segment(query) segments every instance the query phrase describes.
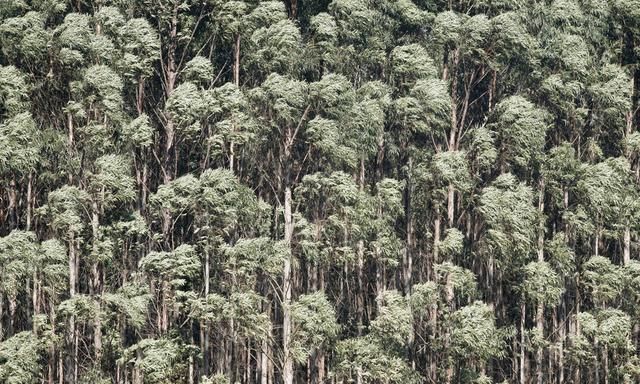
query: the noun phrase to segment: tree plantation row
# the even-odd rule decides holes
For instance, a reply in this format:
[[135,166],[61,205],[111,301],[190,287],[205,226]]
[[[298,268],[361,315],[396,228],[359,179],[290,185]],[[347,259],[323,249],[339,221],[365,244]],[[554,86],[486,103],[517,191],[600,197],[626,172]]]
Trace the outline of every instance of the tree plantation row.
[[640,0],[241,0],[4,0],[0,2],[0,383],[245,384],[583,383],[640,383]]

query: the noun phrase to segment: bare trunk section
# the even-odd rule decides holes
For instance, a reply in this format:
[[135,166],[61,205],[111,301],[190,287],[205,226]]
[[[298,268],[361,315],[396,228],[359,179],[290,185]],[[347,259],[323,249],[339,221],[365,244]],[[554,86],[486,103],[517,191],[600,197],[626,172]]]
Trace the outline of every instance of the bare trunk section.
[[32,214],[32,204],[33,196],[32,198],[33,180],[33,172],[29,172],[28,179],[27,189],[26,206],[26,229],[28,232],[31,228]]
[[[165,96],[167,100],[172,94],[176,84],[178,67],[176,59],[178,18],[178,10],[179,4],[177,1],[173,10],[170,27],[166,66],[164,67],[165,85]],[[163,181],[165,185],[169,183],[175,178],[175,128],[173,118],[168,112],[165,116],[166,120],[164,126],[165,134],[165,138],[163,158]],[[170,249],[171,245],[170,234],[172,220],[170,211],[167,209],[162,209],[162,220],[163,240],[166,249]]]
[[[360,335],[364,325],[364,313],[365,299],[366,291],[365,293],[366,286],[364,283],[364,242],[361,238],[357,244],[357,260],[356,264],[358,280],[357,282],[356,303],[356,311],[358,330],[358,334]],[[363,155],[360,160],[359,190],[363,194],[365,183],[365,159]]]
[[[64,358],[64,378],[65,382],[76,382],[74,373],[76,372],[77,368],[76,364],[77,358],[76,351],[77,353],[76,336],[77,334],[75,318],[72,314],[68,319],[69,323],[69,327],[66,337],[67,351]],[[73,232],[69,232],[69,240],[68,244],[69,248],[68,252],[69,284],[69,293],[71,298],[75,297],[77,280],[77,261],[78,263],[75,246],[75,237]],[[60,377],[61,382],[63,377]]]
[[[544,238],[545,230],[544,209],[544,202],[545,184],[544,179],[541,179],[539,185],[539,194],[538,207],[540,216],[539,220],[538,237],[538,245],[537,254],[538,262],[544,262]],[[543,365],[544,351],[543,347],[538,347],[536,354],[536,372],[537,384],[543,384]],[[537,306],[536,315],[536,328],[539,335],[544,338],[544,303],[540,302]]]
[[[239,33],[238,33],[235,40],[234,49],[233,81],[237,88],[240,86],[240,55],[241,37]],[[234,171],[235,155],[235,144],[232,138],[229,147],[230,152],[229,157],[229,168],[232,172]],[[236,128],[235,124],[232,124],[232,134],[234,133]]]
[[526,306],[523,299],[520,306],[520,313],[521,311],[520,320],[520,357],[519,376],[519,380],[520,384],[526,384],[526,374],[525,370],[526,364],[525,336],[525,328],[526,310]]
[[[72,155],[72,154],[74,142],[74,130],[73,117],[70,111],[67,115],[67,121],[68,137],[67,135],[68,154],[71,159]],[[73,181],[73,171],[70,170],[68,174],[68,183],[71,185]]]
[[[283,370],[283,378],[284,384],[293,384],[293,361],[290,350],[291,337],[292,329],[291,316],[290,309],[292,293],[292,255],[289,255],[285,260],[283,276],[283,349],[284,353]],[[291,187],[285,184],[284,199],[284,241],[291,249],[291,244],[293,236],[293,229],[292,202]]]
[[627,267],[630,263],[631,258],[630,253],[631,235],[630,226],[626,225],[624,229],[623,242],[623,265]]
[[95,358],[98,363],[101,361],[102,355],[102,336],[100,312],[100,274],[98,261],[94,258],[97,258],[99,251],[98,239],[99,233],[99,208],[97,203],[95,200],[92,204],[92,218],[93,252],[92,251],[94,260],[92,264],[92,280],[91,284],[92,292],[97,302],[98,310],[94,319],[94,346]]
[[407,167],[408,165],[408,173],[406,187],[405,207],[406,227],[406,241],[405,250],[403,256],[403,284],[405,293],[410,295],[412,282],[413,264],[413,252],[415,248],[414,237],[414,219],[412,209],[412,183],[411,176],[413,161],[412,157],[409,157]]

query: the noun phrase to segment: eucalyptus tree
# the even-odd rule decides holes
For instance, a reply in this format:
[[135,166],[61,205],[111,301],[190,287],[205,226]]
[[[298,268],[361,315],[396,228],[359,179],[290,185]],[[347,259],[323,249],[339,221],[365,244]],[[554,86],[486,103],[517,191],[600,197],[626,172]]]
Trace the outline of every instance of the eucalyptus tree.
[[[325,378],[325,362],[323,358],[325,352],[331,350],[340,332],[340,327],[336,320],[335,310],[322,291],[318,291],[313,293],[301,296],[292,305],[293,330],[292,335],[292,352],[296,361],[302,363],[308,359],[308,376],[307,380],[313,383],[322,383]],[[311,363],[311,359],[318,356],[322,356],[315,365]]]
[[371,324],[371,334],[341,341],[336,346],[335,378],[341,382],[380,383],[420,382],[420,378],[407,362],[405,349],[406,343],[412,334],[412,318],[411,309],[406,299],[396,291],[385,291],[376,299],[381,302],[379,315]]
[[[266,126],[261,134],[268,138],[275,138],[278,147],[269,149],[278,160],[280,166],[274,170],[268,170],[275,176],[274,181],[278,186],[278,199],[283,209],[284,217],[283,239],[288,247],[292,246],[294,226],[293,215],[292,186],[295,181],[294,168],[294,146],[299,139],[298,135],[306,124],[311,106],[308,102],[308,85],[304,82],[274,72],[253,92],[252,96],[257,110],[256,114],[262,115]],[[283,378],[286,384],[291,384],[293,380],[293,360],[289,350],[291,331],[291,319],[289,307],[291,302],[292,292],[292,258],[287,258],[284,265],[282,285],[283,325]]]
[[[488,283],[497,285],[496,295],[491,297],[490,301],[504,318],[506,311],[506,305],[504,297],[504,281],[505,277],[511,276],[523,266],[533,251],[539,213],[532,203],[534,198],[532,189],[523,183],[518,182],[514,175],[507,173],[501,175],[489,186],[484,189],[480,198],[480,205],[479,210],[487,224],[486,233],[480,244],[481,252],[487,252],[489,256],[487,268]],[[520,351],[519,374],[520,382],[524,382],[526,360],[525,349],[525,334],[526,306],[524,301],[520,301]],[[496,269],[499,274],[494,281]],[[510,290],[514,287],[506,287]]]
[[486,365],[488,360],[495,358],[501,358],[505,356],[506,344],[505,340],[510,334],[509,330],[497,328],[494,314],[491,308],[484,303],[477,301],[459,309],[451,314],[452,327],[451,336],[451,350],[458,359],[468,361],[462,370],[471,370],[478,380],[487,379]]

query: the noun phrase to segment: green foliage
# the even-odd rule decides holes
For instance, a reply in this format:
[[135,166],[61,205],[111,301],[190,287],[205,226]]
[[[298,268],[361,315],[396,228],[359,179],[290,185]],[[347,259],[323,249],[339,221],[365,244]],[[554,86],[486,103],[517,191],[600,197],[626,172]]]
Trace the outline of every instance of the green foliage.
[[68,272],[68,265],[67,250],[59,240],[55,239],[50,239],[40,243],[40,249],[35,258],[35,267],[41,273],[44,285],[44,289],[51,295],[55,295],[55,293],[65,290],[67,286]]
[[[178,381],[187,374],[187,356],[192,353],[189,347],[184,345],[178,340],[167,338],[159,339],[145,339],[130,347],[125,350],[126,363],[131,363],[142,371],[144,375],[144,383],[156,383],[167,384]],[[142,353],[136,354],[137,350]]]
[[0,66],[0,116],[12,116],[25,110],[29,107],[29,102],[28,95],[30,90],[26,76],[13,66]]
[[240,335],[253,338],[260,340],[266,339],[269,334],[269,330],[272,326],[270,319],[261,309],[261,303],[264,299],[254,292],[250,291],[246,292],[236,292],[232,293],[223,308],[223,318],[234,322]]
[[594,164],[584,164],[581,169],[582,175],[577,185],[578,192],[588,201],[587,209],[596,225],[602,225],[607,219],[615,222],[624,217],[623,213],[627,208],[632,207],[633,197],[635,192],[631,186],[631,181],[630,166],[627,160],[623,158],[610,158],[605,161]]
[[599,303],[604,303],[613,299],[619,295],[623,281],[618,267],[612,264],[610,260],[602,256],[592,256],[583,265],[584,286],[592,296],[594,300]]
[[435,273],[436,271],[437,281],[443,286],[451,286],[455,293],[457,293],[461,296],[465,296],[471,298],[476,292],[476,276],[472,271],[453,264],[450,262],[445,262],[443,263],[434,265]]
[[523,290],[525,295],[531,300],[536,303],[541,303],[547,306],[553,306],[557,303],[564,290],[563,289],[560,278],[547,262],[543,261],[539,262],[531,262],[524,267],[524,275]]
[[85,227],[87,219],[86,213],[83,208],[89,199],[88,193],[73,186],[63,186],[57,190],[53,191],[48,194],[48,203],[40,211],[51,218],[50,225],[52,228],[62,234],[65,238],[79,232]]
[[152,275],[157,276],[168,282],[175,287],[181,287],[185,285],[199,273],[201,265],[200,261],[196,252],[192,246],[187,244],[183,244],[171,252],[151,252],[144,256],[140,261],[140,268]]
[[26,278],[32,272],[33,264],[39,252],[39,247],[34,233],[16,230],[13,230],[8,236],[0,238],[0,286],[1,292],[7,294],[11,300],[15,300],[18,292],[25,288],[19,283]]
[[362,383],[373,384],[398,384],[402,383],[407,384],[420,383],[420,379],[416,372],[412,370],[408,364],[400,358],[386,353],[382,346],[367,337],[359,337],[361,338],[348,339],[338,342],[336,349],[336,362],[333,375],[338,380],[355,380],[359,377]]
[[282,74],[297,73],[298,69],[294,64],[303,53],[302,48],[302,39],[300,31],[292,21],[285,19],[266,27],[258,28],[252,35],[250,39],[252,48],[247,58],[249,68],[263,74],[276,73]]
[[446,257],[452,257],[458,255],[463,251],[464,243],[464,236],[459,230],[454,228],[450,228],[445,231],[445,235],[444,239],[437,245],[442,255]]
[[410,308],[405,297],[401,296],[397,291],[384,291],[377,299],[380,303],[380,310],[376,318],[372,321],[370,327],[372,336],[377,342],[392,350],[402,349],[411,336],[412,328],[412,316]]
[[434,282],[425,282],[427,283],[414,284],[412,287],[412,293],[409,299],[410,306],[413,313],[419,315],[425,315],[429,309],[429,306],[436,304],[439,300],[440,295],[438,285]]
[[151,74],[153,70],[153,64],[159,59],[160,45],[160,39],[156,31],[150,24],[148,20],[141,18],[134,18],[129,20],[120,28],[119,33],[124,43],[123,46],[124,53],[120,65],[124,74],[129,78],[132,78]]
[[491,308],[485,304],[480,302],[474,302],[473,304],[463,307],[452,314],[451,348],[454,353],[463,358],[470,357],[481,361],[485,361],[491,358],[499,358],[504,356],[506,347],[505,338],[506,334],[501,330],[496,327],[494,314]]
[[168,99],[166,108],[171,115],[178,126],[179,132],[187,136],[198,134],[201,128],[200,123],[201,116],[206,115],[206,100],[203,96],[201,91],[194,83],[184,82],[177,87]]
[[521,96],[512,96],[503,100],[496,106],[495,121],[488,126],[496,133],[497,140],[501,146],[501,156],[506,160],[523,167],[527,166],[531,161],[539,159],[545,142],[545,136],[548,126],[548,113]]
[[576,256],[572,249],[568,246],[567,237],[564,233],[555,233],[553,238],[545,243],[545,248],[549,253],[549,263],[558,274],[562,277],[568,277],[575,269],[575,262]]
[[14,335],[0,343],[0,378],[4,383],[11,384],[25,384],[32,383],[38,380],[42,373],[42,364],[41,366],[42,353],[45,345],[31,332],[25,331]]
[[204,0],[0,0],[0,383],[58,382],[242,383],[262,374],[287,383],[319,380],[357,383],[490,383],[519,375],[560,378],[555,356],[563,356],[564,375],[580,371],[583,380],[597,372],[602,382],[623,383],[640,381],[640,365],[633,337],[640,313],[640,264],[636,261],[640,223],[640,136],[637,132],[640,17],[638,0],[477,1],[470,3],[418,0],[322,0],[312,1]]
[[88,295],[76,295],[64,301],[58,305],[57,311],[66,318],[75,318],[85,322],[89,322],[102,315],[98,302]]
[[632,351],[635,349],[631,342],[630,336],[631,334],[631,321],[629,316],[625,313],[619,310],[613,309],[607,309],[596,312],[595,314],[585,312],[578,313],[578,319],[581,325],[583,333],[591,343],[599,342],[613,349],[624,351]]
[[300,296],[296,302],[292,304],[291,310],[294,327],[292,346],[294,358],[300,363],[303,363],[310,354],[314,348],[321,348],[330,346],[335,340],[339,334],[340,328],[336,321],[336,313],[331,303],[327,300],[326,295],[319,291],[314,293]]
[[435,133],[441,128],[447,125],[451,107],[451,101],[448,92],[447,84],[443,81],[438,79],[430,79],[426,80],[418,80],[409,92],[409,96],[397,99],[394,106],[398,122],[412,132],[423,133]]
[[147,287],[135,282],[123,285],[116,293],[106,293],[103,297],[104,302],[108,305],[113,307],[112,312],[124,315],[128,323],[137,329],[141,329],[146,323],[148,312],[148,307],[151,297]]
[[[46,16],[42,12],[32,11],[25,9],[21,12],[15,12],[16,17],[10,17],[2,20],[0,24],[0,44],[2,53],[14,63],[22,62],[23,61],[30,64],[38,64],[43,62],[46,58],[47,47],[50,43],[51,35],[51,31],[45,29]],[[15,79],[18,81],[19,86],[19,79]]]
[[483,126],[473,130],[472,133],[472,137],[470,145],[471,149],[469,154],[473,160],[473,164],[478,167],[480,171],[486,172],[492,169],[498,157],[498,151],[496,147],[496,143],[495,134],[490,130]]
[[436,183],[443,186],[443,194],[447,194],[444,190],[444,186],[453,185],[456,190],[463,192],[468,192],[472,185],[471,178],[469,174],[467,161],[466,160],[466,154],[462,151],[444,151],[436,154],[433,159],[433,172]]
[[511,174],[502,174],[488,187],[482,191],[479,210],[487,224],[488,228],[487,233],[489,249],[511,260],[525,257],[531,251],[537,225],[537,211],[533,204],[533,193],[531,188],[520,182]]
[[226,255],[225,268],[225,272],[231,276],[233,288],[243,286],[252,287],[259,273],[263,273],[269,276],[275,277],[281,273],[286,258],[290,257],[289,252],[291,251],[281,242],[275,242],[265,237],[258,238],[241,239],[232,246],[227,244],[223,245],[221,250]]
[[20,174],[26,174],[35,169],[39,162],[40,136],[35,122],[29,112],[23,112],[12,117],[3,122],[0,122],[0,173],[7,173],[14,172]]
[[96,195],[103,207],[111,207],[117,204],[121,204],[129,202],[133,200],[135,196],[134,185],[133,179],[130,175],[130,168],[127,157],[112,155],[105,155],[95,160],[96,173],[90,176],[90,185],[88,189]]
[[197,56],[192,59],[185,65],[184,74],[187,80],[202,84],[206,84],[211,81],[211,79],[214,74],[214,69],[213,65],[210,60],[201,56]]
[[149,117],[145,114],[142,114],[127,124],[122,127],[123,141],[136,147],[148,147],[152,143],[153,137],[153,129],[150,123]]
[[398,77],[398,82],[411,84],[417,80],[436,77],[436,70],[433,61],[424,47],[417,44],[412,44],[408,45],[395,47],[391,54],[391,58],[394,75]]

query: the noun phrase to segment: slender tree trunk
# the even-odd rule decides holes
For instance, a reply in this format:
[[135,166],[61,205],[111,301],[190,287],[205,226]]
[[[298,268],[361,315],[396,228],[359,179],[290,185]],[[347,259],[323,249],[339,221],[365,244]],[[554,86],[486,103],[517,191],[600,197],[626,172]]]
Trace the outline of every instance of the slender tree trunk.
[[[283,371],[283,378],[284,384],[293,384],[293,361],[290,350],[291,336],[291,317],[290,308],[292,292],[292,255],[289,255],[285,260],[283,276],[283,348],[284,352]],[[291,186],[285,184],[284,201],[284,219],[285,223],[284,234],[284,241],[291,249],[293,234],[293,224]]]
[[526,364],[525,336],[525,328],[526,310],[526,306],[523,299],[521,300],[520,311],[521,312],[520,319],[520,377],[520,381],[519,379],[520,384],[526,384],[526,374],[525,370]]
[[[564,383],[565,379],[564,364],[564,352],[566,336],[566,325],[563,320],[559,329],[559,338],[560,340],[557,357],[558,377],[558,383]],[[561,318],[566,320],[566,317],[564,304],[562,304],[560,316],[558,317],[563,316]]]
[[297,19],[298,15],[298,0],[289,0],[290,6],[290,19],[295,20]]
[[[98,363],[101,361],[102,355],[102,335],[100,309],[100,275],[98,261],[94,259],[92,266],[92,281],[91,285],[93,293],[97,302],[98,310],[94,319],[94,344],[95,358]],[[99,235],[99,211],[97,202],[95,200],[92,204],[92,224],[93,246],[93,258],[97,258],[99,251],[98,239]]]
[[[540,215],[538,233],[538,245],[537,254],[538,262],[544,262],[544,236],[545,230],[544,209],[544,198],[545,184],[544,179],[541,179],[539,185],[539,196],[538,207]],[[543,366],[544,350],[541,346],[537,348],[536,355],[536,372],[537,384],[543,384]],[[544,302],[539,302],[537,306],[536,317],[536,328],[539,335],[544,338]]]
[[[67,127],[68,131],[67,142],[69,154],[68,154],[70,158],[72,157],[74,141],[74,130],[73,117],[71,113],[69,113],[71,112],[67,113]],[[68,183],[71,185],[73,181],[73,172],[71,169],[68,174]]]
[[[237,88],[240,86],[240,55],[241,39],[241,35],[238,33],[236,36],[234,47],[234,54],[233,77],[233,81]],[[235,144],[232,138],[229,147],[230,152],[229,157],[229,167],[232,172],[234,171],[235,153]],[[236,128],[234,123],[231,128],[232,130],[232,135]]]
[[[453,313],[454,309],[454,289],[450,274],[448,274],[446,280],[446,287],[445,285],[447,306],[450,313]],[[452,352],[450,351],[451,341],[450,326],[447,324],[444,339],[445,349],[449,355]],[[453,373],[454,366],[450,363],[446,363],[446,383],[448,384],[452,383]]]
[[603,368],[604,384],[609,384],[609,366],[608,360],[609,362],[608,353],[608,348],[605,344],[602,349],[602,362]]
[[29,172],[28,179],[27,189],[26,206],[26,229],[28,232],[31,228],[32,214],[32,202],[33,172]]
[[[175,87],[178,71],[176,60],[178,18],[178,8],[179,4],[177,1],[174,6],[171,22],[169,36],[166,65],[164,69],[165,73],[165,96],[168,101]],[[164,184],[168,184],[174,179],[175,173],[175,130],[173,117],[168,112],[165,116],[165,122],[164,126],[165,134],[165,138],[163,158],[163,180]],[[164,244],[166,249],[170,249],[171,244],[170,233],[172,220],[170,210],[163,207],[162,214],[162,227]]]
[[[356,311],[358,330],[358,334],[360,335],[363,328],[364,320],[364,311],[366,290],[366,286],[364,280],[364,242],[361,238],[357,244],[357,260],[356,264],[358,280],[357,284],[356,303]],[[364,193],[365,179],[365,159],[363,155],[360,160],[359,189],[360,193]]]
[[[76,370],[76,347],[75,343],[76,339],[76,328],[75,317],[72,315],[68,318],[69,324],[68,332],[66,338],[68,350],[65,354],[64,373],[64,379],[68,382],[75,382],[74,377],[74,373]],[[71,298],[75,297],[76,291],[77,269],[77,259],[75,245],[75,237],[73,232],[69,232],[69,257],[68,261],[69,273],[69,293]]]
[[623,265],[627,267],[630,263],[631,258],[630,254],[630,250],[631,236],[630,226],[627,224],[624,229],[623,248]]
[[408,172],[406,190],[405,206],[406,228],[406,241],[405,250],[403,256],[403,287],[406,294],[410,294],[411,290],[413,269],[413,252],[415,248],[414,235],[414,219],[412,209],[412,189],[411,176],[413,160],[410,156],[407,163],[408,167]]
[[433,264],[430,269],[432,277],[435,276],[434,265],[440,263],[439,254],[439,245],[441,238],[441,220],[442,220],[439,207],[436,207],[434,226],[433,250]]
[[[579,338],[581,334],[581,331],[579,319],[577,315],[580,313],[580,299],[581,301],[579,290],[579,275],[576,275],[575,282],[576,291],[575,304],[575,314],[576,312],[575,321],[575,338]],[[578,360],[574,374],[574,383],[580,383],[581,377],[581,364]]]
[[447,211],[448,227],[451,228],[454,226],[455,210],[455,189],[453,185],[454,184],[449,184],[448,188],[447,197]]

